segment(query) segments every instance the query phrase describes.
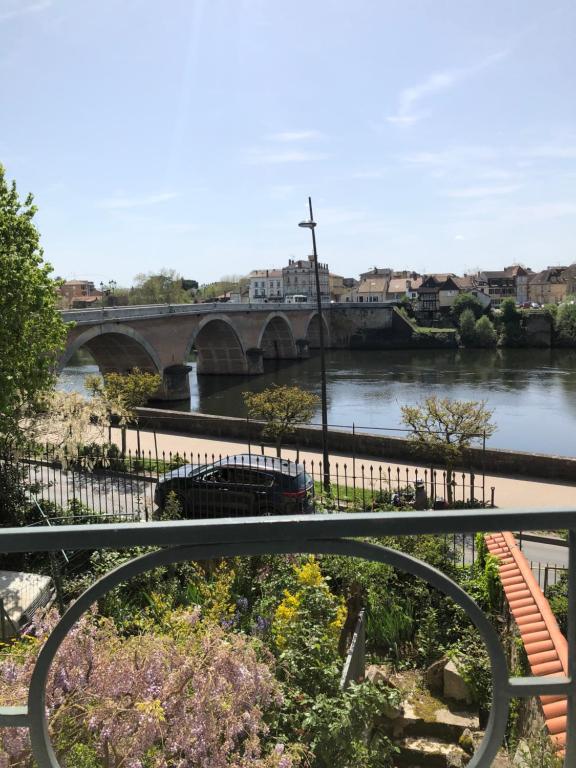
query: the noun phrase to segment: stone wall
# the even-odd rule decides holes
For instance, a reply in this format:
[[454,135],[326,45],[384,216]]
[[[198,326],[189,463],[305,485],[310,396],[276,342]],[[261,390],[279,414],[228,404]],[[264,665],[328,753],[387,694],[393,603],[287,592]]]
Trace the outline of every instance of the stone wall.
[[[479,473],[526,476],[532,478],[576,482],[576,458],[496,449],[482,450],[478,448],[468,451],[460,469]],[[246,419],[150,408],[137,409],[140,427],[164,431],[189,434],[255,443],[259,443],[262,425],[257,422],[248,423]],[[423,464],[433,462],[438,466],[437,458],[429,452],[419,450],[410,440],[363,432],[329,430],[329,448],[331,452],[402,462]],[[321,449],[321,431],[319,427],[299,427],[293,436],[286,439],[285,444],[297,445],[301,448]]]

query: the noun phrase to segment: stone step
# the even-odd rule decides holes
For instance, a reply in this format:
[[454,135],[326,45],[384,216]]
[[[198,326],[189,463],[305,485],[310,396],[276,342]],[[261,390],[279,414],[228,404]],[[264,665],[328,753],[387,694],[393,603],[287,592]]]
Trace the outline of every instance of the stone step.
[[454,712],[445,707],[440,708],[434,711],[434,720],[430,717],[424,719],[416,714],[412,704],[406,702],[403,715],[393,720],[388,720],[385,724],[385,728],[391,735],[393,739],[397,739],[409,737],[414,738],[422,738],[445,741],[451,744],[457,744],[465,730],[477,731],[479,727],[479,721],[477,715],[463,711]]
[[408,737],[396,743],[396,747],[401,751],[394,757],[395,768],[455,768],[459,765],[463,766],[469,759],[467,753],[458,746],[439,740]]

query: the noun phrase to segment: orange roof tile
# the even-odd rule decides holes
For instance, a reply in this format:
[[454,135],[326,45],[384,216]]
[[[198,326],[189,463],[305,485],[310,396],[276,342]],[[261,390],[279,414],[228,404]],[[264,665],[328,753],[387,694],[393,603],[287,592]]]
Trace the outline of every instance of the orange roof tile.
[[[568,675],[567,654],[567,642],[561,632],[547,600],[541,590],[526,559],[518,547],[512,533],[505,532],[485,536],[488,551],[500,560],[500,576],[506,598],[519,630],[532,672],[536,675]],[[567,698],[562,696],[541,696],[540,700],[547,728],[552,740],[562,753],[566,740],[566,728]]]

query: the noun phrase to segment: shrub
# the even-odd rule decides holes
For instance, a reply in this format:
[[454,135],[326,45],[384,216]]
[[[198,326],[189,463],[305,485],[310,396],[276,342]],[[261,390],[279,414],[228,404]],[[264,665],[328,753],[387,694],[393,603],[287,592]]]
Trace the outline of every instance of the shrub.
[[497,335],[493,324],[487,316],[483,316],[476,321],[474,332],[475,345],[482,348],[487,348],[496,346],[497,340]]
[[558,309],[556,321],[556,329],[558,342],[564,345],[571,345],[576,344],[576,304],[563,303]]
[[476,322],[474,314],[471,309],[465,309],[460,317],[459,323],[460,341],[466,346],[473,346],[475,342],[475,334]]
[[[267,745],[265,714],[282,703],[280,688],[273,675],[273,659],[258,642],[236,634],[227,633],[216,625],[202,622],[199,609],[170,615],[170,629],[126,638],[120,635],[112,622],[93,615],[83,617],[65,639],[51,668],[46,688],[51,736],[58,759],[64,767],[104,765],[114,768],[130,765],[151,768],[171,768],[178,765],[209,765],[214,768],[242,768],[249,764],[258,768],[292,768],[291,752],[282,745]],[[19,649],[0,663],[0,700],[8,705],[23,700],[39,646],[58,619],[54,611],[46,616],[38,628],[38,639],[23,642]],[[22,768],[33,767],[26,729],[8,729],[0,731],[0,763],[10,760]]]

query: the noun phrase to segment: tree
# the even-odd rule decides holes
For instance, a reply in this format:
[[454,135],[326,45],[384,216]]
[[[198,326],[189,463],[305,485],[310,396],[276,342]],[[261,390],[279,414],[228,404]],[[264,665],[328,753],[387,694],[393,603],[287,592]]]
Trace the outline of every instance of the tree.
[[319,397],[297,386],[282,386],[274,385],[260,393],[243,392],[243,398],[250,417],[263,420],[266,424],[263,429],[263,435],[273,440],[276,445],[277,456],[280,457],[282,441],[285,436],[294,432],[294,428],[297,423],[306,423],[312,418],[319,404]]
[[496,346],[497,340],[497,335],[493,323],[485,314],[476,321],[474,332],[475,340],[475,345],[482,348],[487,348]]
[[471,309],[465,309],[460,316],[459,327],[460,339],[464,346],[473,346],[476,340],[475,336],[476,322],[475,315]]
[[475,444],[482,442],[484,435],[487,439],[495,432],[496,426],[491,420],[493,412],[486,407],[486,403],[482,401],[461,401],[433,396],[414,406],[405,406],[401,407],[403,422],[414,431],[410,438],[420,447],[425,448],[445,464],[446,468],[447,501],[450,506],[453,502],[453,467],[462,457],[465,450]]
[[[176,271],[169,269],[163,269],[158,273],[140,273],[135,276],[135,285],[130,289],[129,300],[130,304],[167,304],[191,303],[192,297],[188,290],[183,287],[184,283],[183,279]],[[195,281],[185,281],[190,284]]]
[[515,347],[523,345],[524,340],[524,335],[522,327],[522,314],[517,308],[514,299],[510,297],[503,300],[500,306],[502,323],[502,340],[505,346]]
[[470,293],[462,293],[457,296],[452,305],[451,310],[452,316],[456,322],[459,322],[463,313],[468,310],[472,311],[476,320],[484,313],[484,307],[477,297]]
[[564,303],[558,308],[556,320],[556,329],[558,341],[562,344],[567,345],[573,345],[576,341],[576,304]]
[[18,195],[15,182],[6,182],[4,168],[0,164],[0,443],[13,445],[23,437],[22,419],[33,412],[41,396],[53,387],[56,379],[56,358],[65,345],[67,329],[57,310],[57,281],[51,277],[52,267],[44,261],[38,231],[33,222],[36,211],[31,194],[22,202]]
[[[126,425],[136,421],[136,408],[144,406],[159,388],[162,382],[160,375],[142,371],[138,368],[134,368],[129,374],[107,373],[103,377],[95,376],[89,376],[86,380],[86,387],[94,395],[95,399],[104,403],[110,417],[117,416],[121,428],[122,440],[122,453],[126,454]],[[138,432],[138,453],[140,453],[140,441]]]

